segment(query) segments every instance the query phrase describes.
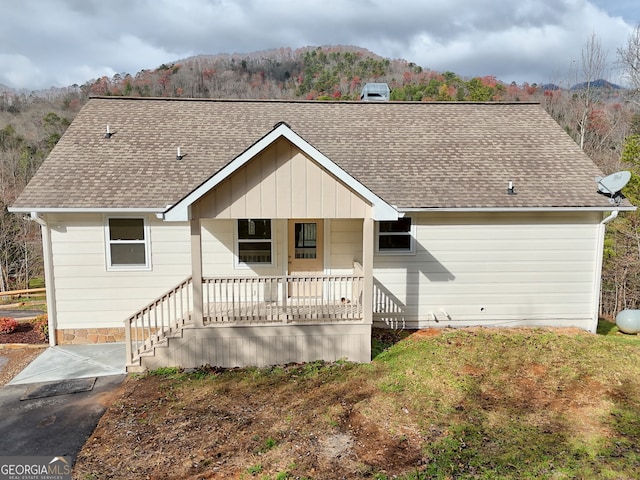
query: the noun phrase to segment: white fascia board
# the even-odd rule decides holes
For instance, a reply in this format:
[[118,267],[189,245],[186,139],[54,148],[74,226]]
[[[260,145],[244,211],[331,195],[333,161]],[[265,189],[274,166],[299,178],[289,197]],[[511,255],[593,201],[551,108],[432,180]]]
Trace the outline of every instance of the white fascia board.
[[165,211],[165,208],[59,208],[37,207],[30,207],[32,208],[22,207],[18,208],[12,207],[8,207],[8,211],[12,213],[35,213],[39,214],[54,213],[161,213]]
[[176,204],[165,211],[163,220],[170,221],[186,221],[190,219],[190,206],[203,196],[225,180],[232,174],[246,164],[253,158],[281,137],[285,138],[355,192],[371,203],[373,220],[398,220],[398,211],[372,192],[306,141],[284,123],[279,125],[228,164]]
[[618,206],[612,205],[609,207],[483,207],[455,208],[451,207],[439,208],[397,208],[398,212],[404,212],[408,213],[415,212],[444,212],[448,213],[459,212],[463,213],[470,212],[582,212],[587,211],[608,212],[616,210],[621,211],[634,211],[638,208],[634,206]]

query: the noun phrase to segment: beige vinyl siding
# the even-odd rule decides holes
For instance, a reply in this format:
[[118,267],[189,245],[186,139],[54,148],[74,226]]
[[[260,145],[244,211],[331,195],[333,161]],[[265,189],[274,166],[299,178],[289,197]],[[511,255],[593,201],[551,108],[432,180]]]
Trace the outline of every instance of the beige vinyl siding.
[[57,329],[124,327],[123,320],[191,274],[191,258],[189,242],[189,226],[185,223],[163,223],[152,215],[129,215],[138,218],[146,218],[150,228],[152,270],[126,270],[108,271],[106,261],[105,221],[108,216],[97,214],[55,214],[46,217],[51,229],[51,235],[56,294]]
[[329,243],[329,260],[328,264],[331,274],[350,274],[353,270],[353,261],[362,262],[362,247],[363,243],[362,234],[362,227],[363,223],[362,219],[336,219],[326,222],[330,224]]
[[284,139],[280,139],[237,171],[207,194],[197,203],[201,217],[222,219],[243,218],[361,218],[369,216],[371,208],[367,202]]
[[283,258],[286,258],[287,220],[275,220],[271,221],[274,261],[274,265],[260,265],[236,266],[237,220],[214,220],[202,219],[202,250],[203,276],[207,277],[216,276],[248,276],[271,275],[281,275],[285,273]]
[[[240,267],[235,265],[236,220],[213,220],[203,219],[202,224],[202,244],[203,276],[242,276],[281,275],[286,274],[287,242],[287,220],[272,220],[272,227],[274,257],[274,266],[254,266]],[[361,261],[362,257],[362,219],[335,219],[325,221],[329,244],[325,245],[325,251],[328,255],[325,260],[327,273],[334,274],[352,274],[354,260]]]
[[374,300],[374,318],[391,325],[410,327],[484,325],[571,325],[589,328],[593,317],[594,286],[599,213],[475,214],[441,213],[416,215],[416,254],[405,256],[376,256],[374,262],[376,292]]

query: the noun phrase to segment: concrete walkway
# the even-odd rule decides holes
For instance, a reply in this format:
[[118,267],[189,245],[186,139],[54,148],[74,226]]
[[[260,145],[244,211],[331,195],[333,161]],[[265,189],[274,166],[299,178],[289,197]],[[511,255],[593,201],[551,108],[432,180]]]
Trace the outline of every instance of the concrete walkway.
[[58,381],[62,380],[115,375],[122,375],[126,374],[125,365],[126,352],[124,343],[108,343],[106,344],[76,345],[61,345],[50,347],[45,350],[20,373],[11,380],[7,385],[14,385]]

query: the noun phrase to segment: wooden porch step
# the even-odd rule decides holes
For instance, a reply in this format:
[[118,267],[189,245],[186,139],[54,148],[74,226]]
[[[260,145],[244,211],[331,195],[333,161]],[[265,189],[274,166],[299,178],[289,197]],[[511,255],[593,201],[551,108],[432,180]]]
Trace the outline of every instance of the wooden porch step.
[[[154,357],[156,353],[156,348],[169,348],[170,343],[169,339],[174,338],[183,338],[183,328],[178,328],[180,329],[164,334],[162,338],[159,338],[156,334],[150,344],[146,343],[150,341],[145,342],[145,350],[139,353],[137,357],[139,363],[142,357]],[[146,371],[144,367],[140,366],[141,370],[134,370],[140,372]],[[129,367],[127,367],[127,371],[135,371],[133,370],[129,370]],[[134,364],[132,367],[133,368],[137,367]]]

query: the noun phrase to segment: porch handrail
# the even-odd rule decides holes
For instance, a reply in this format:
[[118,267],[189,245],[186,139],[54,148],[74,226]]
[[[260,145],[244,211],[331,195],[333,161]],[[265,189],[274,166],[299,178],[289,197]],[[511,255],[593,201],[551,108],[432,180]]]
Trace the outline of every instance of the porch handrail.
[[176,286],[161,295],[125,320],[125,339],[127,360],[129,365],[133,365],[143,353],[151,350],[160,343],[166,341],[167,337],[178,332],[184,325],[191,322],[192,300],[192,277],[188,277]]
[[355,274],[333,275],[296,274],[292,275],[241,277],[203,277],[203,297],[205,324],[250,323],[282,323],[319,321],[323,323],[350,320],[363,320],[362,292],[365,276]]

